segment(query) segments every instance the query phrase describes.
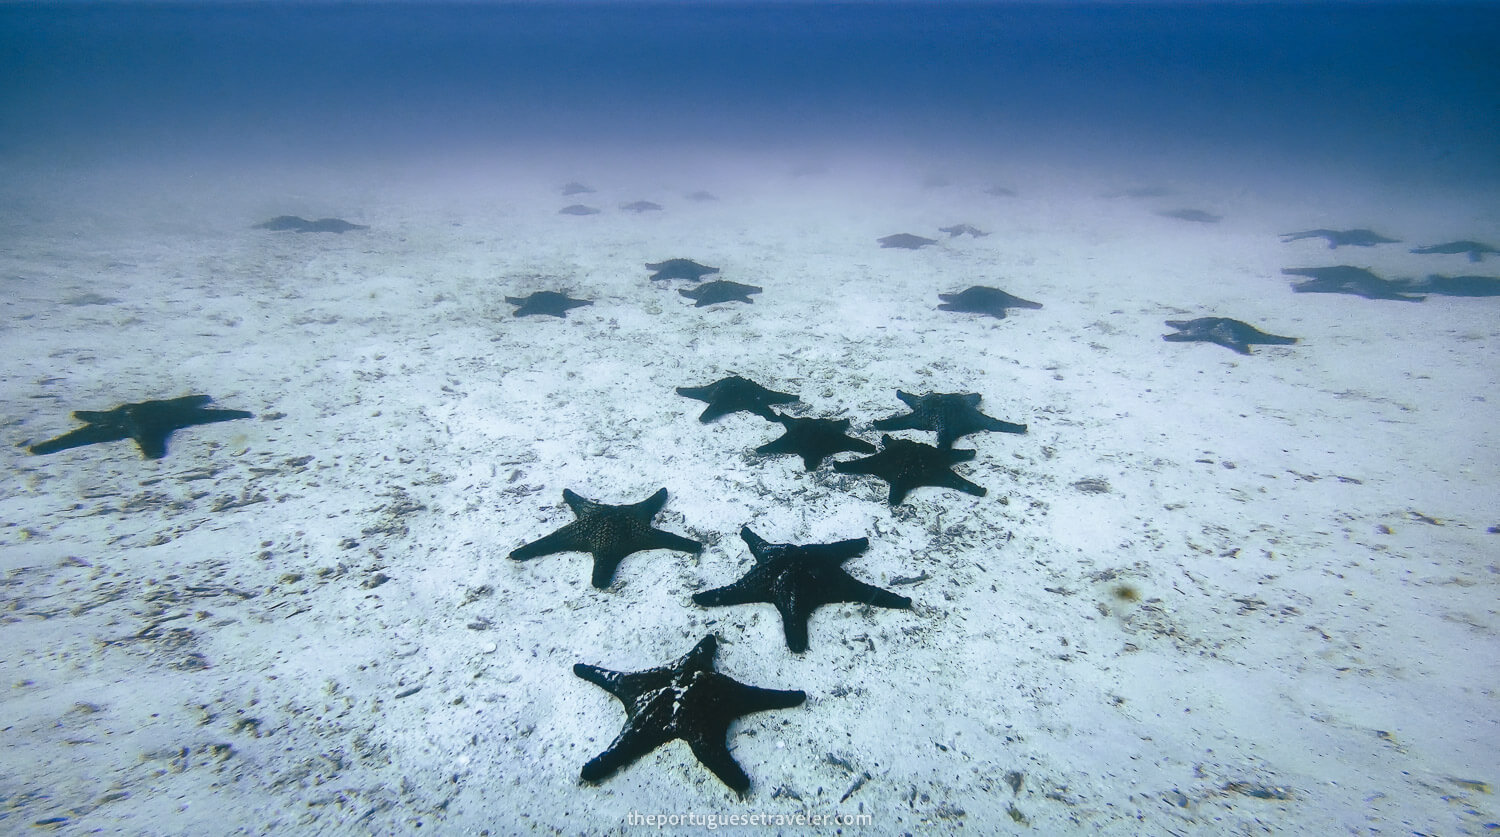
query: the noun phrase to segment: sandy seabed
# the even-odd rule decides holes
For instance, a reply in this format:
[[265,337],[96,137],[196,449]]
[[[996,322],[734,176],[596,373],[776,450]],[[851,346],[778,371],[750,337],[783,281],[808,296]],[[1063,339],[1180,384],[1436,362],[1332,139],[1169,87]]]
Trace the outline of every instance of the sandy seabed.
[[[1083,167],[972,168],[750,155],[723,166],[555,160],[248,172],[222,169],[12,172],[0,213],[6,473],[0,484],[0,691],[4,704],[0,831],[145,834],[622,832],[644,815],[711,817],[868,815],[844,833],[974,829],[1035,833],[1485,833],[1496,820],[1497,682],[1497,299],[1431,297],[1421,304],[1292,293],[1282,267],[1349,263],[1390,276],[1497,272],[1457,256],[1412,256],[1414,245],[1496,235],[1495,206],[1238,184]],[[979,392],[987,414],[1030,425],[1027,435],[979,434],[958,442],[978,455],[956,471],[988,489],[986,497],[924,487],[893,510],[882,481],[752,453],[780,429],[743,412],[702,425],[700,404],[673,391],[733,374],[802,397],[796,415],[852,418],[855,436],[877,443],[871,421],[906,411],[895,392]],[[577,777],[625,721],[620,703],[570,672],[576,662],[634,671],[672,661],[709,632],[721,637],[717,669],[747,684],[807,692],[804,706],[746,716],[731,727],[729,746],[754,783],[741,800],[674,741],[594,786]],[[870,538],[850,574],[914,599],[910,612],[836,604],[816,611],[807,654],[789,654],[771,605],[698,608],[690,594],[736,580],[752,561],[737,532],[746,524],[774,543]],[[656,525],[705,543],[701,556],[654,550],[625,559],[610,590],[594,590],[581,552],[513,563],[506,554],[570,521],[563,489],[606,503],[636,503],[664,486],[671,496]],[[164,460],[144,461],[129,441],[31,457],[24,447],[75,428],[69,412],[194,393],[256,418],[178,431]],[[1210,344],[1162,342],[1164,319],[1232,316],[1302,342],[1242,356]],[[764,288],[753,303],[696,307],[642,265],[679,256],[722,268],[721,278]],[[937,296],[978,283],[1045,304],[1001,320],[936,310]],[[1293,229],[1366,226],[1405,242],[1368,249],[1278,240]],[[557,289],[594,302],[566,316],[515,318],[504,297]],[[280,214],[343,217],[371,228],[341,235],[266,232],[251,225]],[[904,231],[943,240],[919,251],[879,249],[876,238]],[[1224,215],[1215,225],[1158,216],[1182,207]],[[948,239],[938,227],[970,222],[991,235]],[[1171,189],[1162,197],[1105,196],[1141,184]],[[556,214],[573,201],[604,210],[588,218]],[[636,215],[618,207],[643,198],[665,209]],[[599,191],[563,198],[569,179]]]

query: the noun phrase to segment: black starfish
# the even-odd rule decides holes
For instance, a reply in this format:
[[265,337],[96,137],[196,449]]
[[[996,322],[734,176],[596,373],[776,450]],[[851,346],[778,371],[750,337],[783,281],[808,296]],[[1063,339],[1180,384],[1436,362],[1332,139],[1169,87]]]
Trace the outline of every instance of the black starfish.
[[976,432],[993,431],[1022,434],[1027,430],[1026,425],[1007,422],[985,415],[979,411],[980,395],[972,393],[929,393],[918,396],[897,390],[897,397],[911,408],[912,412],[877,420],[872,424],[876,429],[887,430],[914,429],[936,431],[939,449],[949,449],[956,439]]
[[1199,223],[1217,223],[1222,220],[1222,216],[1212,214],[1202,210],[1194,209],[1177,209],[1179,210],[1163,211],[1156,213],[1163,217]]
[[1162,335],[1163,340],[1173,342],[1211,342],[1231,349],[1243,355],[1251,355],[1250,344],[1287,345],[1298,343],[1297,338],[1285,337],[1265,333],[1241,321],[1219,317],[1204,317],[1191,320],[1166,321],[1167,326],[1177,329],[1178,333]]
[[642,200],[623,205],[619,208],[623,210],[639,213],[650,211],[659,211],[663,209],[662,205],[652,202]]
[[1500,278],[1481,276],[1457,276],[1429,275],[1425,280],[1409,282],[1403,286],[1411,290],[1440,295],[1470,297],[1483,297],[1500,296]]
[[719,268],[706,266],[689,259],[674,258],[657,263],[646,263],[645,268],[656,272],[648,279],[655,280],[661,280],[684,279],[692,281],[701,281],[703,276],[720,272]]
[[798,396],[767,389],[752,381],[738,376],[730,376],[705,386],[695,387],[676,387],[677,394],[708,403],[708,407],[700,414],[699,421],[706,423],[726,414],[741,411],[749,412],[774,421],[776,417],[769,407],[775,404],[800,403]]
[[580,204],[573,204],[559,210],[558,214],[578,216],[585,216],[601,213],[599,209]]
[[96,443],[134,439],[145,459],[160,459],[166,455],[168,438],[173,431],[186,427],[254,417],[251,413],[237,410],[220,410],[206,408],[213,399],[205,395],[191,395],[179,398],[125,404],[106,411],[75,411],[71,414],[75,419],[86,422],[85,426],[55,438],[29,447],[29,453],[42,455]]
[[964,223],[948,227],[940,228],[941,232],[948,233],[951,239],[960,235],[968,235],[974,238],[984,237],[990,234],[980,230],[972,225]]
[[670,664],[639,672],[618,672],[580,663],[572,669],[577,676],[606,690],[622,703],[627,714],[626,725],[606,750],[583,766],[581,780],[595,784],[663,744],[678,739],[686,741],[696,758],[736,793],[744,794],[750,787],[750,779],[733,758],[727,746],[728,727],[738,717],[755,712],[796,707],[807,698],[801,690],[773,690],[746,685],[713,670],[718,638],[710,633],[684,656]]
[[1314,229],[1293,233],[1283,234],[1282,239],[1284,243],[1310,238],[1322,238],[1327,241],[1329,249],[1335,249],[1340,246],[1355,246],[1368,247],[1383,243],[1396,243],[1397,240],[1386,237],[1367,229],[1340,230],[1324,229]]
[[699,542],[654,528],[651,521],[665,504],[668,494],[664,487],[644,501],[635,504],[608,505],[588,500],[569,490],[563,490],[563,498],[577,519],[541,539],[525,544],[511,552],[509,558],[520,561],[561,552],[589,552],[594,558],[592,585],[604,590],[611,584],[617,567],[624,557],[635,552],[654,549],[667,549],[698,554],[703,547]]
[[1004,319],[1008,308],[1041,309],[1042,304],[1019,298],[995,288],[983,286],[972,286],[959,293],[938,293],[939,298],[944,301],[938,306],[939,310],[987,314],[998,319]]
[[1335,293],[1356,295],[1369,299],[1381,299],[1420,302],[1426,297],[1409,295],[1401,292],[1406,286],[1402,284],[1383,279],[1366,269],[1345,265],[1325,267],[1291,268],[1281,270],[1283,274],[1307,276],[1310,280],[1293,284],[1292,289],[1298,293]]
[[592,300],[571,299],[566,292],[538,291],[530,294],[526,297],[506,297],[507,303],[520,307],[513,314],[518,317],[532,315],[548,315],[565,318],[569,310],[578,307],[592,305]]
[[771,544],[745,526],[740,533],[757,563],[744,576],[730,585],[694,594],[693,601],[701,606],[723,606],[763,602],[773,604],[781,615],[787,647],[791,652],[800,654],[808,649],[808,621],[814,609],[824,604],[851,602],[890,608],[910,609],[910,599],[856,580],[842,569],[842,564],[865,551],[869,542],[865,537],[828,544]]
[[939,243],[935,240],[904,233],[879,238],[878,242],[882,248],[915,249]]
[[807,471],[814,471],[824,458],[832,454],[845,451],[874,453],[877,448],[870,443],[845,435],[851,423],[848,419],[832,419],[798,418],[774,413],[774,420],[783,425],[786,431],[781,437],[755,449],[758,454],[794,454],[802,457]]
[[892,506],[899,505],[913,488],[929,486],[953,488],[975,496],[985,496],[986,489],[952,472],[951,468],[955,463],[973,460],[976,451],[946,449],[885,435],[882,439],[884,449],[873,456],[845,462],[833,462],[834,469],[842,473],[874,475],[890,484],[888,503]]
[[347,231],[368,229],[368,226],[355,224],[336,218],[325,218],[312,221],[296,216],[279,216],[254,226],[258,228],[276,231],[292,231],[302,233],[329,232],[341,234]]
[[680,295],[695,300],[695,308],[726,302],[738,301],[748,303],[754,303],[749,295],[762,293],[762,288],[724,280],[718,280],[688,289],[679,290]]
[[1410,252],[1417,254],[1466,254],[1470,262],[1481,262],[1486,254],[1500,254],[1500,249],[1483,243],[1472,241],[1464,240],[1423,247],[1414,248]]

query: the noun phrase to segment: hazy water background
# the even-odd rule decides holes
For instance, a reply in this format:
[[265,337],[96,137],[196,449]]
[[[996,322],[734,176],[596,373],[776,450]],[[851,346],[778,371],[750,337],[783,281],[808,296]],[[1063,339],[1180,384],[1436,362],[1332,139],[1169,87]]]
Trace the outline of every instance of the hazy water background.
[[0,163],[19,165],[109,159],[223,156],[233,160],[327,159],[550,145],[733,148],[903,148],[936,155],[1033,153],[1156,161],[1203,159],[1213,166],[1298,167],[1484,188],[1500,185],[1500,10],[1495,4],[1334,4],[693,3],[271,3],[19,3],[0,6]]

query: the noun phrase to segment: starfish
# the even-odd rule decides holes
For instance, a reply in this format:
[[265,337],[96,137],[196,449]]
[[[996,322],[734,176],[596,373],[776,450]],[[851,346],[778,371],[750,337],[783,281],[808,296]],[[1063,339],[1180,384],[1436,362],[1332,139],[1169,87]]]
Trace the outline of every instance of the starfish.
[[700,414],[699,421],[706,423],[726,414],[741,411],[749,412],[774,421],[776,417],[769,407],[774,404],[801,403],[797,396],[770,390],[740,376],[730,376],[705,386],[676,388],[677,394],[706,402],[709,406]]
[[1464,240],[1417,248],[1410,251],[1415,254],[1466,254],[1470,262],[1481,262],[1486,254],[1500,254],[1500,250],[1492,246],[1479,242]]
[[1005,318],[1007,308],[1041,309],[1042,304],[1019,298],[995,288],[983,286],[972,286],[959,293],[940,293],[939,298],[944,302],[937,307],[941,310],[969,313],[987,314],[998,319]]
[[720,272],[720,268],[704,266],[690,259],[675,258],[656,263],[647,263],[644,267],[655,272],[649,279],[658,280],[685,279],[691,281],[701,281],[703,276]]
[[679,290],[680,295],[695,300],[695,307],[702,307],[719,303],[738,301],[748,303],[754,303],[749,295],[762,293],[762,288],[729,281],[719,280],[688,289]]
[[145,459],[161,459],[167,454],[167,438],[176,430],[186,427],[254,417],[251,413],[237,410],[220,410],[206,408],[213,399],[205,395],[191,395],[179,398],[125,404],[106,411],[76,411],[71,414],[75,419],[86,422],[85,426],[50,440],[29,447],[29,453],[40,455],[97,443],[133,439]]
[[1385,237],[1368,229],[1339,230],[1325,229],[1314,229],[1293,233],[1283,234],[1281,240],[1285,243],[1310,238],[1322,238],[1327,241],[1329,249],[1335,249],[1340,246],[1355,246],[1368,247],[1383,243],[1396,243],[1397,240]]
[[568,310],[578,307],[592,305],[592,301],[569,298],[566,292],[538,291],[530,294],[526,297],[506,297],[506,302],[520,307],[513,314],[518,317],[532,315],[548,315],[565,318]]
[[585,216],[601,213],[599,209],[580,204],[573,204],[559,210],[558,214],[578,216]]
[[1281,270],[1283,274],[1311,277],[1308,281],[1293,284],[1292,289],[1298,293],[1336,293],[1356,295],[1369,299],[1381,299],[1420,302],[1426,297],[1409,295],[1401,292],[1405,285],[1383,279],[1366,269],[1345,265],[1326,267],[1290,268]]
[[293,231],[301,233],[322,232],[342,233],[347,231],[368,229],[368,226],[353,224],[338,218],[326,218],[312,221],[296,216],[279,216],[254,226],[258,228],[276,231]]
[[773,604],[781,615],[788,650],[797,654],[805,652],[809,646],[807,624],[813,610],[824,604],[851,602],[898,609],[910,609],[910,599],[856,580],[842,569],[842,564],[865,551],[869,543],[867,538],[850,539],[829,544],[794,545],[769,543],[745,526],[740,533],[757,563],[743,577],[729,585],[693,595],[693,602],[703,606],[722,606],[763,602]]
[[801,690],[773,690],[746,685],[713,670],[718,638],[710,633],[684,656],[669,664],[639,672],[618,672],[587,664],[575,664],[573,671],[577,676],[606,690],[623,704],[627,715],[626,725],[606,750],[583,766],[580,777],[585,782],[596,783],[662,745],[678,738],[686,742],[696,758],[730,788],[742,795],[750,788],[750,779],[733,758],[727,746],[728,727],[736,718],[750,713],[798,706],[806,700]]
[[877,448],[867,442],[845,435],[851,423],[848,419],[830,419],[798,418],[774,413],[774,420],[783,425],[785,432],[780,438],[754,449],[761,454],[794,454],[802,457],[807,471],[814,471],[824,458],[834,453],[846,451],[874,453]]
[[917,396],[898,390],[897,397],[911,408],[912,412],[875,421],[873,425],[876,429],[887,430],[913,429],[936,431],[939,449],[948,449],[960,437],[982,431],[994,431],[1022,434],[1027,430],[1026,425],[1002,421],[983,414],[978,410],[981,395],[970,393],[956,393],[952,394],[932,393]]
[[984,237],[990,234],[982,231],[971,225],[965,223],[939,229],[941,231],[949,234],[950,238],[954,238],[960,235],[968,235],[974,238]]
[[1251,355],[1250,344],[1287,345],[1298,343],[1297,338],[1285,337],[1265,333],[1241,321],[1219,317],[1204,317],[1186,321],[1182,320],[1166,321],[1167,326],[1177,329],[1177,333],[1162,336],[1163,340],[1173,342],[1211,342],[1231,349],[1243,355]]
[[664,208],[660,205],[653,202],[641,200],[626,204],[621,205],[620,209],[624,210],[639,213],[650,211],[659,211]]
[[531,558],[563,552],[590,552],[594,560],[592,585],[603,590],[611,584],[617,567],[624,557],[637,551],[666,549],[697,554],[703,549],[700,543],[681,536],[653,528],[652,520],[665,504],[668,494],[663,487],[646,500],[634,504],[608,505],[588,500],[567,489],[563,490],[563,498],[577,519],[543,538],[523,545],[508,554],[512,560],[523,561]]
[[884,449],[873,456],[850,461],[833,463],[834,469],[840,473],[873,475],[890,483],[888,502],[891,506],[899,505],[913,488],[929,486],[953,488],[975,496],[985,496],[986,489],[952,472],[952,464],[971,460],[976,456],[976,451],[945,449],[884,435],[882,439]]
[[1158,212],[1157,214],[1164,217],[1200,223],[1217,223],[1222,220],[1222,216],[1216,215],[1197,209],[1180,209],[1176,210]]
[[1500,296],[1500,278],[1480,276],[1457,276],[1429,275],[1425,280],[1409,282],[1404,287],[1432,294],[1452,296],[1475,297],[1483,297]]
[[882,248],[915,249],[939,243],[935,240],[905,233],[881,237],[878,241]]

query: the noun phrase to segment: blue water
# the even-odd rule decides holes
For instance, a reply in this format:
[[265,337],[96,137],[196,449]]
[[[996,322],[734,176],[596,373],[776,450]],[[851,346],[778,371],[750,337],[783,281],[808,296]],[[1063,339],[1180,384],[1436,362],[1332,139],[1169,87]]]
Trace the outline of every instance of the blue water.
[[1493,4],[1332,4],[698,3],[212,3],[6,4],[0,13],[0,157],[157,154],[327,155],[441,150],[480,143],[695,143],[707,146],[886,145],[988,151],[1058,149],[1060,153],[1169,155],[1210,148],[1227,159],[1244,152],[1330,165],[1399,167],[1408,175],[1500,183],[1500,7]]

